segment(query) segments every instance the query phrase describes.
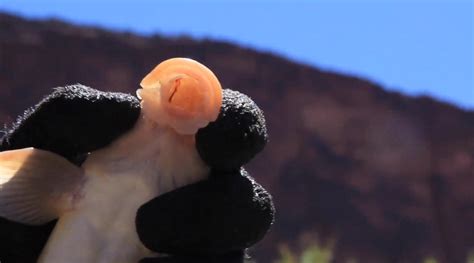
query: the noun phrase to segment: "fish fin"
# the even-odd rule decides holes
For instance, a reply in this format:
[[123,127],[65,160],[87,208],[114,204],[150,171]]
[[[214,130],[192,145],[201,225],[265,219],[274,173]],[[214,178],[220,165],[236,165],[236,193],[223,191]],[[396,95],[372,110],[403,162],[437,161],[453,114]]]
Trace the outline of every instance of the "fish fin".
[[0,152],[0,217],[25,224],[34,225],[38,225],[43,224],[57,218],[65,212],[74,209],[74,204],[77,199],[81,195],[82,187],[85,181],[85,177],[82,169],[74,165],[64,158],[51,152],[32,148],[25,148],[23,149]]

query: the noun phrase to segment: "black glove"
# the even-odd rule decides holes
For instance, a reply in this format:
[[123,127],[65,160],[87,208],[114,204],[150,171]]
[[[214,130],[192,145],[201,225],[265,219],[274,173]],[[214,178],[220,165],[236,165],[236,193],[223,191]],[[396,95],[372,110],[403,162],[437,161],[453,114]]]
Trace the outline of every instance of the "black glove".
[[196,262],[243,263],[244,249],[251,246],[263,238],[273,221],[274,209],[271,197],[262,186],[255,182],[241,166],[248,162],[265,146],[267,139],[265,122],[262,112],[250,98],[236,91],[224,90],[222,109],[216,121],[199,130],[196,136],[196,147],[201,157],[212,169],[209,179],[176,190],[153,199],[139,209],[136,220],[138,234],[142,242],[151,250],[173,255],[165,258],[147,259],[142,262]]
[[196,263],[241,263],[245,261],[245,253],[242,251],[238,251],[233,253],[227,253],[223,255],[218,255],[198,256],[200,257],[192,256],[169,256],[154,258],[147,258],[140,261],[140,263],[191,263],[189,262]]
[[[80,85],[76,85],[57,89],[34,107],[28,110],[8,129],[0,140],[0,151],[10,150],[31,147],[47,150],[59,154],[79,166],[84,160],[85,154],[89,152],[105,146],[132,127],[139,116],[140,108],[138,99],[129,95],[118,93],[105,93]],[[0,218],[0,263],[28,263],[36,262],[38,257],[50,235],[57,221],[51,222],[42,226],[30,226]]]
[[[238,168],[262,149],[267,139],[263,117],[255,104],[244,95],[230,91],[224,91],[224,103],[218,120],[197,133],[196,141],[200,156],[212,167],[212,174],[208,180],[178,189],[158,197],[144,205],[140,210],[137,217],[137,231],[144,244],[155,251],[175,255],[164,260],[181,260],[192,255],[192,263],[211,258],[228,258],[237,259],[235,255],[242,254],[244,249],[261,239],[272,223],[274,210],[270,196],[243,171]],[[87,153],[105,146],[133,127],[140,113],[139,101],[134,97],[126,94],[101,92],[81,85],[77,85],[57,89],[32,109],[28,111],[8,130],[0,143],[0,151],[31,147],[47,150],[61,155],[77,165],[82,163]],[[0,218],[0,259],[1,263],[22,262],[35,262],[56,223],[51,222],[43,226],[27,226]],[[178,229],[175,233],[169,232],[171,228]],[[226,141],[224,134],[230,136]],[[165,213],[160,209],[169,209]]]

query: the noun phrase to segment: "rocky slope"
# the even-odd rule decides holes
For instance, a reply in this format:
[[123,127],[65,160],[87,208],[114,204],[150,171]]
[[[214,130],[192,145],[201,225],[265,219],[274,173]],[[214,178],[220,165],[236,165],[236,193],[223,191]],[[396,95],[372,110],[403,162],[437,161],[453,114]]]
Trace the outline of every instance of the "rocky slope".
[[295,63],[272,54],[258,52],[227,43],[206,40],[198,41],[187,38],[144,37],[124,32],[112,32],[102,29],[76,26],[58,21],[30,21],[6,14],[0,14],[0,123],[10,123],[25,109],[37,102],[54,87],[68,84],[81,83],[99,89],[134,93],[144,74],[160,61],[170,57],[181,56],[194,58],[209,66],[219,77],[224,87],[238,90],[250,95],[265,111],[271,138],[269,145],[248,167],[251,173],[273,193],[278,210],[278,218],[268,237],[252,251],[260,262],[270,262],[278,256],[278,250],[284,243],[296,252],[316,241],[334,243],[334,262],[345,262],[349,257],[360,262],[419,262],[427,256],[434,255],[444,262],[463,262],[469,250],[474,248],[474,113],[424,97],[408,97],[398,93],[389,92],[372,82]]

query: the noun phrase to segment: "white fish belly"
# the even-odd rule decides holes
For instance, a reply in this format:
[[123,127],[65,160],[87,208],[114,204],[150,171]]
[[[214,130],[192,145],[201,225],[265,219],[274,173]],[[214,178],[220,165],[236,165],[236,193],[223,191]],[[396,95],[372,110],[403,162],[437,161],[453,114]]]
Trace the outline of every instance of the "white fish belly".
[[85,195],[75,210],[66,214],[60,218],[38,262],[53,263],[82,263],[91,262],[98,263],[121,262],[126,263],[137,262],[144,257],[151,256],[152,252],[145,248],[139,239],[135,227],[135,219],[138,208],[158,194],[156,190],[142,180],[137,180],[133,176],[114,178],[103,176],[90,176],[84,190]]
[[145,257],[154,255],[140,241],[135,226],[136,212],[140,206],[159,195],[172,190],[207,178],[209,169],[200,158],[193,144],[189,139],[178,135],[169,129],[152,126],[146,119],[140,118],[134,130],[109,146],[98,151],[91,153],[82,167],[85,171],[86,181],[81,193],[81,197],[73,210],[61,216],[40,257],[39,263],[134,263]]

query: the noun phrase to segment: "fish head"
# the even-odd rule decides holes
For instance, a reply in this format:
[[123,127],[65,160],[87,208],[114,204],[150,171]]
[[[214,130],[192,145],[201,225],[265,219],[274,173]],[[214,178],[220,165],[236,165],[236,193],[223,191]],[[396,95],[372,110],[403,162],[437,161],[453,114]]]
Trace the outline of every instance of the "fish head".
[[211,122],[216,120],[219,114],[222,103],[222,89],[219,81],[212,71],[202,64],[194,60],[186,58],[173,58],[164,61],[156,66],[140,83],[141,89],[137,89],[137,95],[141,100],[141,106],[144,116],[160,125],[169,126],[174,129],[177,133],[187,135],[195,134],[199,129],[205,127]]

